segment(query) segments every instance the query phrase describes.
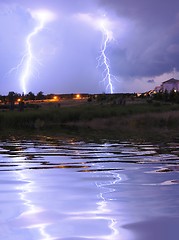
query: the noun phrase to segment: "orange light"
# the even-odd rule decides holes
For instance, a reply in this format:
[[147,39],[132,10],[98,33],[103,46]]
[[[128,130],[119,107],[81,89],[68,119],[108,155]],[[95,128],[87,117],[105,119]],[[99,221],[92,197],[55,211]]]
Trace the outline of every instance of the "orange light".
[[59,101],[59,97],[57,96],[53,96],[52,102],[53,101]]
[[20,102],[22,100],[19,98],[18,97],[17,102]]
[[81,97],[80,94],[77,94],[76,97],[78,99],[82,98]]

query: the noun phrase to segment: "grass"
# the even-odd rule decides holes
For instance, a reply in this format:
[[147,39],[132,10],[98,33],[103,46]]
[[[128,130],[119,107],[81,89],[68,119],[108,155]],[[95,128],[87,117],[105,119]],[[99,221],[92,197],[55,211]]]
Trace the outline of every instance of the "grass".
[[160,104],[160,103],[149,104],[145,103],[141,104],[131,104],[123,106],[119,105],[107,105],[85,103],[87,104],[66,107],[56,108],[55,107],[35,109],[26,109],[23,112],[13,111],[0,112],[0,124],[1,136],[20,135],[35,135],[39,134],[61,136],[59,135],[76,136],[83,138],[100,138],[124,140],[130,140],[134,139],[141,140],[164,141],[170,141],[179,139],[179,105]]

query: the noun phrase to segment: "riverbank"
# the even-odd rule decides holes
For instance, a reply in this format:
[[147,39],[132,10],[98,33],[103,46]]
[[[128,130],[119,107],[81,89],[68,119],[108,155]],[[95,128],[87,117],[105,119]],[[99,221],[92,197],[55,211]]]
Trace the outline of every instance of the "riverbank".
[[15,136],[20,137],[43,135],[57,137],[68,136],[81,139],[112,139],[124,141],[128,140],[153,141],[179,141],[179,104],[164,104],[159,102],[151,103],[133,103],[124,105],[110,104],[97,104],[85,102],[67,107],[57,107],[52,105],[49,107],[43,107],[36,109],[26,109],[22,112],[16,111],[12,111],[0,112],[0,125],[1,137]]

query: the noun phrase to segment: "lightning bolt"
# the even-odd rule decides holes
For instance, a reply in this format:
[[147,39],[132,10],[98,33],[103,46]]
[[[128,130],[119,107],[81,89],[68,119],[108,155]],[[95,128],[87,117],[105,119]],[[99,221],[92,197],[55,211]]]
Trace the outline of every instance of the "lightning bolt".
[[40,32],[44,27],[44,22],[42,21],[41,20],[38,24],[38,26],[34,28],[34,30],[27,36],[26,41],[26,52],[27,52],[25,56],[24,55],[20,64],[23,65],[24,65],[22,73],[20,79],[20,81],[22,88],[23,93],[26,94],[27,92],[26,88],[26,84],[32,73],[33,66],[33,62],[35,59],[35,63],[37,60],[33,53],[32,46],[32,38]]
[[98,65],[97,63],[97,68],[101,67],[103,70],[103,80],[101,81],[106,87],[106,92],[113,94],[114,92],[114,83],[119,81],[117,77],[112,74],[111,75],[111,71],[110,62],[107,56],[107,50],[110,43],[111,42],[115,40],[113,35],[114,35],[112,30],[114,29],[116,23],[107,18],[108,17],[104,14],[100,17],[96,17],[95,15],[79,13],[75,17],[79,20],[83,22],[85,22],[93,27],[93,28],[102,33],[102,41],[100,51],[100,55],[97,59]]
[[108,29],[107,25],[109,25],[107,20],[105,19],[103,19],[99,21],[99,26],[101,31],[103,35],[103,38],[101,46],[101,53],[98,59],[98,63],[97,67],[104,67],[103,75],[103,79],[102,81],[106,86],[106,91],[112,94],[114,93],[114,91],[113,82],[117,80],[117,78],[113,75],[111,73],[110,62],[107,56],[107,53],[106,53],[108,45],[113,39],[114,41],[113,32]]
[[25,53],[22,57],[20,62],[17,66],[17,67],[11,69],[10,72],[11,73],[12,71],[21,69],[20,81],[21,89],[22,87],[22,91],[25,95],[27,92],[27,83],[32,75],[34,74],[35,64],[40,64],[40,62],[36,57],[34,52],[33,51],[33,39],[44,29],[47,22],[53,20],[55,15],[51,12],[46,10],[40,10],[36,11],[30,11],[30,13],[33,19],[37,22],[35,28],[30,32],[26,38],[25,43],[26,49]]

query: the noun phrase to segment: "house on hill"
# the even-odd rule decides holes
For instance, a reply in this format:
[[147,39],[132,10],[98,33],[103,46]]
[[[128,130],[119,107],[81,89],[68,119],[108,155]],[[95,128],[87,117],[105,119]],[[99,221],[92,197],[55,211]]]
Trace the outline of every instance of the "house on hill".
[[161,92],[165,92],[165,91],[169,92],[174,91],[176,92],[177,91],[178,93],[179,89],[179,80],[172,78],[168,80],[163,82],[160,89],[163,91]]

